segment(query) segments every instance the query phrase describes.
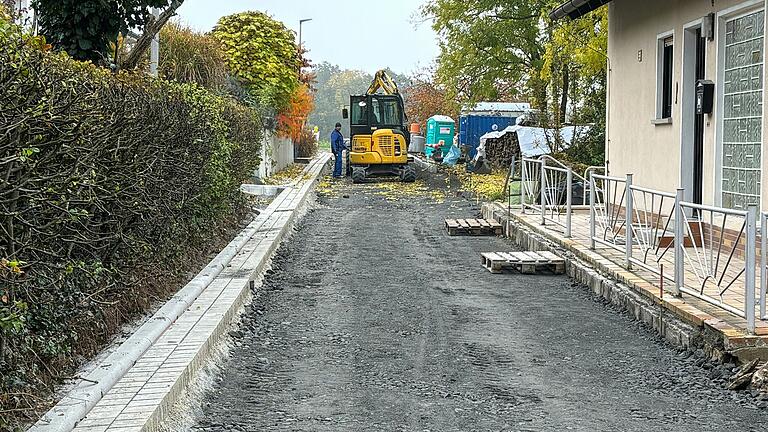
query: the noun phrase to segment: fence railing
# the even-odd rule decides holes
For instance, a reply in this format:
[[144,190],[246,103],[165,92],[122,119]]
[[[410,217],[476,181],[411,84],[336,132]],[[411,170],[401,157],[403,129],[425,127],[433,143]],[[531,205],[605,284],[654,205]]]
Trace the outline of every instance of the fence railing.
[[530,212],[540,214],[542,225],[553,223],[563,228],[565,237],[571,237],[572,222],[574,178],[579,179],[586,185],[585,178],[573,173],[572,169],[548,155],[544,155],[538,158],[522,158],[520,165],[521,176],[520,193],[520,207],[523,214]]
[[631,231],[626,230],[626,218],[623,213],[627,194],[626,179],[595,174],[593,173],[590,178],[590,241],[592,250],[599,244],[621,251],[625,251],[626,243],[626,234]]
[[625,249],[628,254],[626,258],[628,264],[638,266],[674,282],[674,275],[663,271],[663,260],[674,255],[674,218],[676,202],[676,194],[650,189],[630,184],[628,200],[631,208],[631,218],[627,223],[631,228],[632,234],[629,238],[629,248]]
[[521,158],[521,173],[520,200],[521,210],[524,214],[529,211],[538,212],[541,210],[540,200],[541,202],[542,168],[545,164],[541,159],[525,158]]
[[573,173],[571,169],[566,169],[556,166],[550,166],[545,163],[542,166],[541,209],[542,225],[551,222],[561,226],[564,230],[565,237],[571,237]]
[[[623,178],[597,174],[603,167],[588,167],[583,178],[549,155],[536,158],[523,158],[519,161],[520,177],[520,208],[523,213],[531,212],[539,215],[542,224],[552,224],[562,227],[566,237],[570,237],[573,211],[573,189],[575,182],[582,182],[582,203],[589,196],[590,224],[590,245],[593,250],[599,245],[623,252],[627,268],[637,266],[671,282],[673,295],[690,295],[746,320],[748,331],[754,335],[756,319],[768,320],[766,305],[768,286],[768,212],[760,214],[760,277],[757,285],[757,215],[755,205],[745,210],[735,210],[685,202],[682,188],[673,193],[646,188],[635,184],[632,173]],[[514,178],[515,166],[513,161],[507,181]],[[671,262],[672,274],[664,270],[664,262]]]
[[[678,200],[676,216],[680,218],[676,225],[676,240],[683,259],[675,259],[675,285],[678,291],[697,297],[747,320],[747,327],[753,333],[755,328],[755,308],[756,218],[756,207],[752,206],[746,211],[707,206]],[[733,303],[727,303],[724,299],[725,293],[738,291],[737,281],[743,283],[743,308],[736,307]],[[687,268],[695,279],[696,289],[688,288],[684,282]],[[743,252],[742,259],[738,250],[740,245]]]
[[584,184],[582,198],[582,205],[589,205],[589,199],[591,187],[591,181],[589,180],[593,174],[605,173],[605,166],[590,166],[585,169],[584,174],[581,178]]
[[582,193],[580,199],[574,207],[584,206],[588,205],[589,183],[588,178],[588,174],[594,171],[600,170],[604,170],[604,167],[590,166],[585,171],[585,175],[583,176],[573,171],[571,167],[561,162],[549,155],[543,155],[538,158],[547,161],[547,166],[551,166],[554,165],[560,168],[571,171],[572,180],[571,185],[572,189],[579,182],[582,186]]
[[[684,201],[684,190],[678,189],[675,194],[637,186],[631,173],[624,178],[596,174],[593,170],[590,174],[590,244],[592,249],[602,246],[624,252],[626,267],[638,266],[674,283],[672,290],[675,295],[685,294],[695,297],[735,315],[746,319],[748,332],[754,333],[756,316],[761,320],[768,320],[766,305],[768,286],[768,212],[761,214],[760,225],[761,240],[759,291],[756,293],[757,241],[757,220],[756,207],[751,206],[746,210],[735,210],[698,204]],[[664,270],[664,262],[672,262],[673,274]]]

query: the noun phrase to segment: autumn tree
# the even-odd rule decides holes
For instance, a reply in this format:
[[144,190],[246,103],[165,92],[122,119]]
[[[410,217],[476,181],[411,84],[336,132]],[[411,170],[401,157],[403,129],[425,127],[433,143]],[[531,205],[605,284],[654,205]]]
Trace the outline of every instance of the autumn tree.
[[433,77],[429,71],[413,78],[413,84],[407,89],[406,111],[410,122],[419,124],[422,130],[426,130],[426,120],[435,115],[447,115],[458,121],[459,110],[460,108],[456,100],[451,98],[445,86],[435,82]]
[[312,111],[314,107],[314,95],[307,85],[302,84],[297,86],[290,98],[290,102],[287,108],[280,112],[277,117],[278,123],[278,133],[282,136],[291,138],[294,142],[299,140],[302,131],[309,115]]

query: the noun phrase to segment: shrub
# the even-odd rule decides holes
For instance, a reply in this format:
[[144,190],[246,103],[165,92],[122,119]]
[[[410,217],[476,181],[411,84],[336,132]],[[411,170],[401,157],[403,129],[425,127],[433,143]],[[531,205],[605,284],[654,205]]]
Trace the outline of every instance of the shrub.
[[221,18],[211,34],[221,43],[230,72],[244,83],[256,98],[279,111],[288,106],[295,88],[299,85],[298,72],[302,63],[292,32],[287,29],[284,24],[260,12],[245,12]]
[[225,59],[219,43],[213,36],[196,32],[188,26],[183,26],[178,23],[168,23],[163,27],[160,37],[160,54],[159,71],[161,76],[168,80],[184,83],[196,83],[206,88],[218,91],[224,91],[228,85],[227,68]]
[[308,128],[304,128],[299,135],[298,139],[294,141],[298,156],[307,158],[312,157],[317,153],[318,149],[318,142],[316,141],[314,132]]
[[[0,18],[0,149],[0,333],[0,412],[22,411],[40,402],[51,379],[63,378],[75,363],[76,354],[87,355],[96,351],[122,322],[169,292],[164,285],[174,286],[190,261],[207,247],[223,221],[231,219],[244,205],[238,186],[258,164],[261,125],[254,111],[230,99],[222,98],[194,84],[169,83],[139,74],[113,73],[90,64],[74,61],[66,55],[42,51],[40,39],[26,39]],[[0,431],[11,427],[7,416],[0,415]]]

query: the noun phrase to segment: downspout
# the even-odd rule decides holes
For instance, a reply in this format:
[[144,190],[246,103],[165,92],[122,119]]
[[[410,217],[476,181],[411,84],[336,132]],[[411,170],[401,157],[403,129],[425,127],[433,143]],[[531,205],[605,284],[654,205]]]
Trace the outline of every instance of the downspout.
[[611,83],[612,85],[611,75],[612,71],[610,59],[611,58],[607,57],[607,71],[606,94],[606,114],[605,129],[606,133],[605,152],[605,171],[606,175],[610,175],[609,167],[610,155],[610,118],[611,110],[610,106],[611,96]]

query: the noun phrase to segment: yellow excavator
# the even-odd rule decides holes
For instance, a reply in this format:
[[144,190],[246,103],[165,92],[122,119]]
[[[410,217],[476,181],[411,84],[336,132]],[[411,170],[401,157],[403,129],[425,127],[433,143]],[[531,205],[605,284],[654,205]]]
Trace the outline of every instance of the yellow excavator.
[[372,176],[399,176],[402,182],[412,182],[416,180],[416,172],[411,159],[408,154],[408,147],[410,143],[410,136],[407,132],[407,120],[404,109],[404,102],[396,84],[385,70],[380,70],[376,74],[365,95],[350,95],[350,107],[343,110],[342,117],[350,120],[350,147],[347,172],[355,183],[360,183]]

